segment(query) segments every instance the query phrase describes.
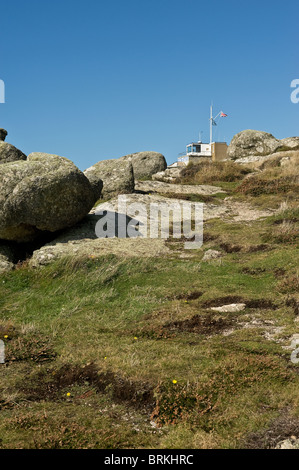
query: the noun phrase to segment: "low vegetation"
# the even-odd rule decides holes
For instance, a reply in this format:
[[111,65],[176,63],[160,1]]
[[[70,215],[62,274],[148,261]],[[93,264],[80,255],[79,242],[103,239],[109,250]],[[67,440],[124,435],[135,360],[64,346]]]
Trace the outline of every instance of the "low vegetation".
[[[0,275],[0,340],[5,342],[6,363],[0,365],[0,448],[68,449],[73,448],[172,448],[274,448],[281,439],[298,434],[299,423],[298,380],[298,364],[291,361],[291,338],[298,330],[298,254],[296,250],[298,214],[293,197],[286,199],[280,190],[275,197],[275,205],[280,208],[273,216],[244,223],[231,220],[212,219],[204,224],[204,246],[199,250],[184,250],[182,241],[169,238],[166,245],[173,248],[171,256],[163,258],[126,258],[110,255],[88,258],[63,258],[45,267],[33,269],[21,262],[14,271]],[[187,167],[183,182],[198,182],[243,185],[261,178],[259,174],[247,177],[247,170],[232,163],[200,166],[205,175],[200,177],[198,169]],[[233,303],[245,303],[245,310],[229,313],[217,312],[212,308]],[[256,192],[252,198],[258,207],[274,195]],[[221,251],[221,257],[207,262],[201,260],[208,249]],[[231,189],[234,198],[242,202],[245,193]],[[262,176],[271,182],[272,170]],[[277,178],[290,177],[283,172]]]
[[299,189],[299,158],[292,160],[292,163],[282,167],[278,166],[265,165],[265,169],[258,173],[245,179],[237,186],[236,191],[245,195],[257,196],[265,194],[270,195],[280,194],[287,198],[293,199],[294,197],[298,197]]
[[237,164],[230,161],[225,162],[217,162],[211,163],[207,162],[199,164],[189,164],[182,172],[181,176],[177,182],[184,184],[213,184],[217,185],[218,182],[233,182],[237,181],[242,177],[251,172],[247,168]]

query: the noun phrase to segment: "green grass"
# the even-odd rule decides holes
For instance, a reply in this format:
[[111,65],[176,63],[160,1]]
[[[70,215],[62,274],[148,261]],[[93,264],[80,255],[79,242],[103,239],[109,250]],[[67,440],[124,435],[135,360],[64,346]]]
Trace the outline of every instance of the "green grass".
[[[295,433],[299,425],[298,365],[291,362],[290,338],[298,329],[298,253],[296,249],[298,217],[294,193],[285,195],[280,186],[274,195],[271,181],[283,177],[285,182],[295,184],[291,169],[269,168],[263,172],[263,185],[259,174],[239,183],[248,170],[230,163],[199,168],[188,168],[182,182],[186,184],[211,183],[221,187],[227,193],[203,197],[191,194],[180,196],[187,200],[219,203],[228,195],[257,207],[281,209],[268,219],[244,223],[216,219],[205,222],[203,248],[184,252],[183,241],[167,240],[172,256],[161,258],[123,258],[111,255],[94,258],[62,259],[42,268],[32,269],[25,262],[13,271],[0,275],[0,340],[5,341],[6,363],[0,366],[0,449],[15,448],[161,448],[250,448],[255,441],[266,448]],[[235,313],[214,312],[211,307],[237,302],[246,303],[246,309]],[[222,258],[207,262],[201,262],[207,249],[221,250]]]
[[[0,448],[147,448],[214,447],[237,448],[242,446],[248,433],[265,428],[288,407],[290,414],[298,415],[298,366],[290,362],[289,354],[275,339],[287,344],[287,338],[297,330],[292,306],[287,307],[288,282],[281,291],[281,281],[297,269],[293,246],[273,245],[269,251],[247,252],[248,245],[261,243],[260,234],[267,224],[259,221],[249,227],[212,221],[207,226],[207,230],[218,235],[218,240],[209,241],[192,260],[168,259],[120,259],[112,255],[95,259],[61,260],[46,267],[34,270],[24,266],[0,277],[0,339],[5,337],[7,361],[0,369]],[[205,304],[229,296],[240,297],[242,301],[271,300],[276,308],[254,307],[235,314],[220,314],[231,326],[233,332],[225,337],[221,331],[211,329],[208,335],[195,328],[185,328],[193,318],[201,319],[200,326],[210,321]],[[230,243],[236,241],[242,246],[240,251],[226,254],[221,262],[200,263],[202,251],[211,246],[216,247],[230,235]],[[266,339],[267,325],[279,327],[272,340]],[[254,328],[243,328],[253,320],[262,322]],[[284,276],[277,279],[276,271],[284,268]],[[93,368],[91,373],[84,372],[90,363]]]

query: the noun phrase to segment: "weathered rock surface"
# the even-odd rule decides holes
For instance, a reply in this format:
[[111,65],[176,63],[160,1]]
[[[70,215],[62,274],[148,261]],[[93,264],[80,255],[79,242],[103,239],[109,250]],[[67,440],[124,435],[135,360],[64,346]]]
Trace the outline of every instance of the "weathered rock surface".
[[181,177],[181,173],[182,167],[175,167],[171,168],[168,168],[165,170],[152,175],[152,180],[154,181],[158,181],[162,182],[171,183],[175,182],[177,178]]
[[290,137],[279,140],[277,139],[271,134],[265,132],[253,130],[244,130],[234,136],[228,148],[228,157],[233,159],[240,163],[251,163],[259,160],[266,156],[269,156],[277,152],[282,152],[299,150],[299,137]]
[[155,152],[149,151],[145,151],[123,156],[120,160],[130,161],[133,165],[134,175],[135,179],[151,178],[153,174],[166,170],[167,164],[165,158],[162,154]]
[[299,150],[288,150],[286,151],[278,151],[265,156],[261,155],[245,157],[236,159],[235,162],[236,163],[244,165],[254,168],[264,169],[265,164],[270,160],[276,161],[278,166],[284,159],[288,159],[289,162],[294,158],[299,158]]
[[211,195],[219,193],[226,193],[220,187],[209,185],[191,185],[175,184],[167,183],[159,181],[135,181],[135,190],[144,192],[148,192],[164,194],[190,194],[207,195]]
[[242,311],[246,308],[246,304],[244,303],[235,303],[233,304],[225,305],[217,307],[211,307],[211,310],[218,312],[225,313],[232,313]]
[[227,197],[223,202],[222,207],[225,207],[227,211],[227,215],[231,218],[232,221],[239,222],[246,221],[248,222],[260,219],[260,218],[269,217],[275,214],[277,210],[271,209],[257,209],[251,206],[250,204],[243,202],[234,201],[233,198]]
[[2,243],[0,243],[0,273],[1,273],[12,270],[14,267],[14,262],[13,264],[14,258],[14,253],[13,249],[9,246]]
[[[34,267],[50,263],[64,256],[95,257],[108,253],[126,256],[154,257],[163,255],[172,256],[176,253],[169,249],[166,242],[169,236],[169,227],[179,221],[178,225],[181,229],[180,219],[176,215],[181,214],[182,204],[190,206],[191,219],[194,214],[195,203],[177,198],[168,198],[159,194],[142,194],[134,193],[124,195],[126,207],[126,218],[123,217],[124,211],[119,205],[119,198],[115,197],[108,201],[99,204],[91,210],[89,215],[75,225],[60,232],[55,239],[34,252],[30,265]],[[274,211],[260,211],[253,208],[247,203],[236,203],[227,197],[221,204],[204,204],[204,221],[216,218],[222,218],[228,222],[256,220],[261,217],[272,215]],[[113,217],[116,223],[115,238],[98,238],[96,232],[97,222],[107,214]],[[161,214],[158,219],[158,238],[151,238],[151,211],[152,205],[165,205],[170,209],[169,213]],[[126,238],[128,234],[118,233],[118,220],[125,221],[126,225],[130,222],[131,226],[137,226],[136,238]],[[204,260],[215,259],[224,254],[215,250],[207,250],[204,256]],[[192,256],[194,250],[188,250],[188,257]],[[188,233],[182,233],[186,238],[188,238]],[[184,252],[181,257],[186,256]]]
[[36,267],[46,265],[63,257],[89,258],[93,259],[108,254],[114,254],[123,257],[158,257],[165,256],[169,251],[164,240],[158,239],[141,239],[121,238],[98,238],[93,240],[89,239],[73,241],[66,243],[47,244],[40,249],[34,252],[29,264],[32,267]]
[[285,138],[280,140],[280,144],[278,150],[282,149],[285,150],[299,150],[299,137],[297,136],[295,137],[291,137]]
[[275,447],[275,449],[285,449],[289,450],[293,449],[294,450],[298,450],[299,448],[299,438],[296,438],[296,436],[292,436],[290,438],[279,442]]
[[215,259],[217,259],[223,256],[223,253],[217,250],[214,250],[210,249],[206,251],[202,259],[202,261],[209,261]]
[[20,242],[31,241],[43,231],[54,232],[73,225],[84,217],[90,210],[95,202],[94,192],[88,180],[78,168],[68,159],[54,155],[34,153],[29,156],[27,161],[19,161],[0,165],[0,238]]
[[23,160],[26,160],[26,155],[24,154],[18,149],[12,145],[8,143],[3,141],[0,138],[0,164],[6,163]]
[[267,155],[273,153],[278,149],[280,145],[280,141],[271,134],[265,132],[253,130],[244,130],[234,136],[228,148],[227,154],[229,158],[235,159],[240,158],[251,156],[255,156],[260,155],[260,156]]
[[6,130],[2,128],[0,128],[0,141],[5,141],[5,139],[7,135],[8,134]]
[[109,160],[104,160],[97,163],[84,171],[84,174],[88,179],[94,190],[102,185],[102,192],[103,198],[107,199],[119,194],[128,194],[134,192],[134,180],[133,167],[131,162],[120,159],[113,159]]

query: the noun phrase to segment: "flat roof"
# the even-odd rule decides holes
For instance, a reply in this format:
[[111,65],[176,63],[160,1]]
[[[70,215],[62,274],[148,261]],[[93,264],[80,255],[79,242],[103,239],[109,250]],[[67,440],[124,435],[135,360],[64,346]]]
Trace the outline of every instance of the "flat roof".
[[210,145],[210,143],[198,142],[192,142],[188,144],[187,145],[187,146],[192,145]]

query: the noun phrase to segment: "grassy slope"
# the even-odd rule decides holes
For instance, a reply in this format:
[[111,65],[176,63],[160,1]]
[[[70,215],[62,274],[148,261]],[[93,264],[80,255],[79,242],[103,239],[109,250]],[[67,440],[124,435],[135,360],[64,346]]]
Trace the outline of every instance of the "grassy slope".
[[[6,342],[6,365],[0,367],[0,448],[219,448],[233,448],[253,446],[256,441],[262,448],[270,445],[271,428],[276,427],[277,440],[296,432],[299,420],[298,385],[298,366],[290,361],[290,351],[281,347],[290,345],[289,337],[297,331],[298,259],[296,249],[296,211],[292,208],[268,220],[234,224],[216,220],[209,221],[205,227],[206,244],[190,259],[121,259],[111,256],[94,259],[65,259],[38,270],[29,269],[26,264],[0,277],[0,338]],[[235,301],[247,301],[247,308],[242,312],[230,314],[212,312],[209,307]],[[285,200],[285,194],[259,194],[250,197],[257,206],[276,205]],[[200,263],[206,248],[221,249],[227,252],[223,258],[209,263]],[[235,193],[240,200],[245,197],[243,193]]]

